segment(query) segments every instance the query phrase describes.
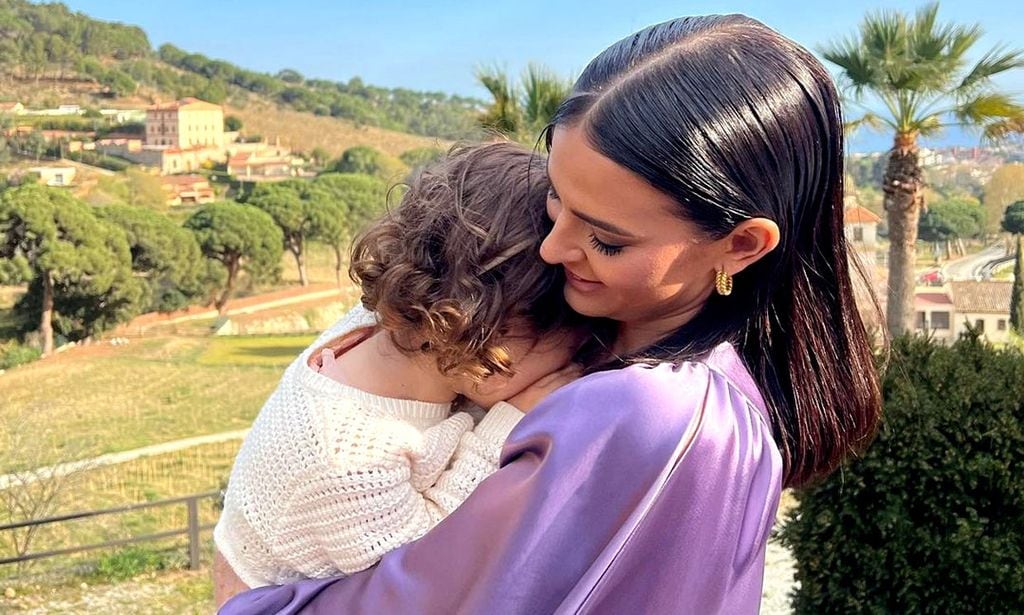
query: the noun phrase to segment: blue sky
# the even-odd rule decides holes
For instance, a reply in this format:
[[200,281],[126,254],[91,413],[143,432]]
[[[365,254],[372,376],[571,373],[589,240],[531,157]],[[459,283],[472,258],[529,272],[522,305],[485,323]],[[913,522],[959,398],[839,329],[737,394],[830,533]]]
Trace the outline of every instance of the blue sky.
[[[133,0],[67,0],[69,8],[102,19],[141,25],[155,47],[165,42],[255,70],[274,72],[288,66],[308,76],[346,81],[354,75],[373,85],[440,91],[483,97],[486,93],[473,81],[473,68],[482,64],[500,64],[517,74],[531,61],[541,62],[564,74],[576,73],[605,46],[642,27],[682,15],[741,12],[760,20],[813,50],[823,43],[853,33],[864,13],[881,7],[912,11],[923,2],[840,0],[810,2],[736,0],[732,2],[661,0],[544,2],[537,0],[510,2],[399,2],[390,0],[285,2],[257,0],[178,0],[170,3]],[[980,24],[986,33],[978,47],[983,52],[999,42],[1024,48],[1024,11],[1011,9],[1017,1],[946,1],[940,8],[940,20]],[[1001,85],[1024,98],[1024,69],[999,81]],[[853,140],[855,149],[884,148],[888,139],[861,134]],[[952,133],[943,141],[975,145],[977,138]]]

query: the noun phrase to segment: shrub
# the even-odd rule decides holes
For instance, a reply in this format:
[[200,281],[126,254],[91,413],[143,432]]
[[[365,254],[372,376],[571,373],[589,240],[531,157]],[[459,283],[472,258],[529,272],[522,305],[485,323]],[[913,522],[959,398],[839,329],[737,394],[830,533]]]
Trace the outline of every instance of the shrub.
[[17,343],[16,341],[12,341],[5,343],[0,343],[0,369],[6,370],[16,366],[32,362],[40,358],[41,352],[39,349],[29,346]]
[[105,581],[118,581],[125,580],[146,572],[164,570],[175,567],[170,556],[164,552],[138,546],[131,546],[99,558],[95,572],[95,576]]
[[901,338],[894,342],[892,361],[883,380],[884,422],[877,439],[860,459],[843,468],[822,483],[797,493],[798,506],[790,513],[781,532],[782,542],[793,550],[800,586],[794,596],[795,613],[1024,613],[1024,404],[1024,355],[1017,349],[996,350],[973,336],[947,347],[919,338]]

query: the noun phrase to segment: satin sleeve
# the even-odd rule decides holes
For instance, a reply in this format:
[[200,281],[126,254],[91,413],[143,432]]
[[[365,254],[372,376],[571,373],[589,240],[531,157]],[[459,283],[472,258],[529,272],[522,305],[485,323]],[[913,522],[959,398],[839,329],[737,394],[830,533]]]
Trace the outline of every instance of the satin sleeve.
[[[313,580],[249,591],[228,602],[220,612],[227,615],[275,613],[485,613],[489,614],[580,612],[592,609],[617,582],[619,571],[635,574],[622,566],[642,545],[631,542],[667,495],[680,468],[693,465],[692,449],[700,442],[703,426],[719,412],[711,406],[742,402],[714,377],[714,371],[699,363],[654,368],[636,367],[590,375],[556,391],[520,422],[505,444],[499,470],[481,483],[464,504],[422,538],[386,554],[376,567],[344,578]],[[682,521],[698,525],[683,533],[700,536],[704,517],[732,516],[714,485],[730,484],[726,476],[703,475],[717,464],[727,473],[737,460],[724,464],[717,458],[682,472],[689,476],[701,475],[702,489],[693,484],[687,505],[701,515],[676,510]],[[703,554],[686,548],[711,546],[679,544],[668,534],[656,545],[686,556],[672,560],[673,574],[692,572],[692,579],[676,578],[670,586],[676,590],[720,572]],[[757,527],[759,535],[745,537],[753,542],[766,537],[765,528]],[[732,548],[728,557],[731,567],[735,553]]]

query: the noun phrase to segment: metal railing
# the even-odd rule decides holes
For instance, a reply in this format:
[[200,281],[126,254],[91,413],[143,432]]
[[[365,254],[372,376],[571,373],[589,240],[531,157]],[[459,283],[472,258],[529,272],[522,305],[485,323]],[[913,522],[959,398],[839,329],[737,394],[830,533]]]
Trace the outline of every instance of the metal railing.
[[0,525],[0,532],[8,531],[81,519],[129,512],[151,508],[158,508],[183,504],[187,510],[187,526],[157,533],[79,546],[28,553],[19,556],[0,559],[0,565],[19,563],[99,549],[153,541],[188,534],[189,568],[195,570],[200,568],[200,532],[213,528],[215,524],[201,524],[199,516],[199,502],[208,499],[214,499],[219,496],[219,491],[207,492],[152,502],[148,502],[100,510],[86,511]]

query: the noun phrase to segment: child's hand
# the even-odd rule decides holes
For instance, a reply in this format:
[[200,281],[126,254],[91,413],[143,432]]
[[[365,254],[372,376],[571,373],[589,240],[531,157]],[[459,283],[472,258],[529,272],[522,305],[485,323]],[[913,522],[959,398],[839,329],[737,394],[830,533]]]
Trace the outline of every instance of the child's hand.
[[576,363],[571,363],[561,369],[541,378],[508,400],[509,403],[524,413],[528,413],[548,395],[557,389],[579,378],[582,374],[582,367]]

